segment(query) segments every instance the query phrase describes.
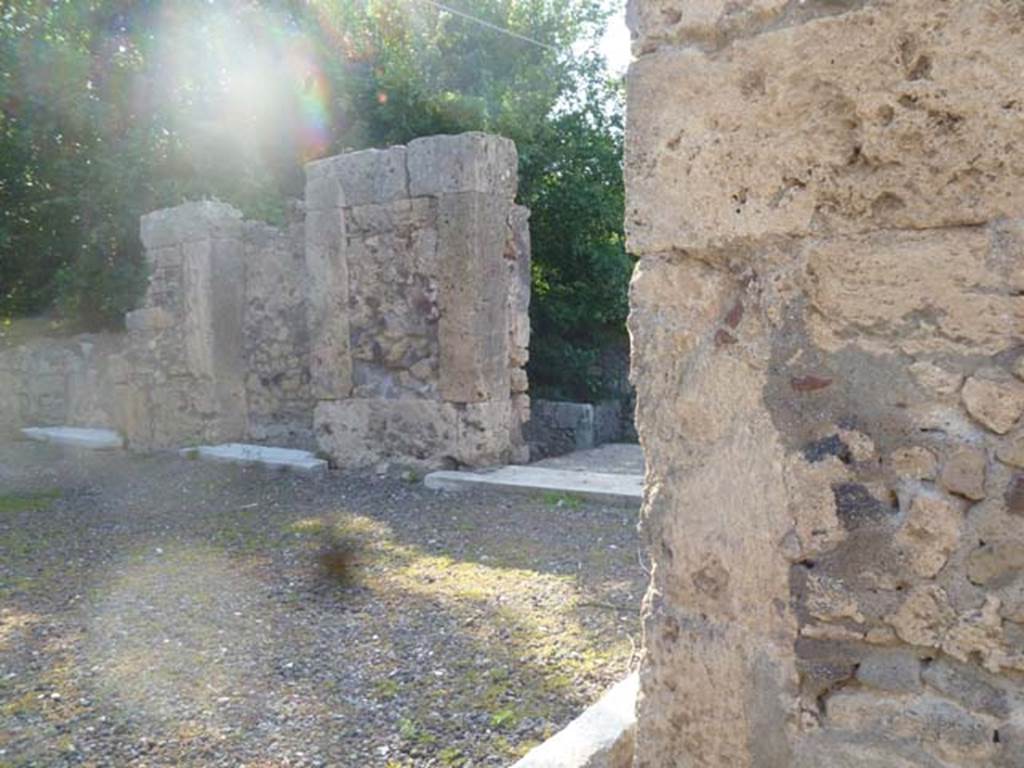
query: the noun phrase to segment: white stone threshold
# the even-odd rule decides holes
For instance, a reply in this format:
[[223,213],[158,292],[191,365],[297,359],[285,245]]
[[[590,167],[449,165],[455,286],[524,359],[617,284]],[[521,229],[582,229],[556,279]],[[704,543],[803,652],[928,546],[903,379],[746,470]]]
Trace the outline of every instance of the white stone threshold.
[[328,466],[326,461],[318,458],[309,451],[235,443],[213,446],[201,446],[183,449],[179,452],[183,456],[207,461],[266,467],[274,469],[285,469],[307,474],[316,474],[325,472]]
[[112,450],[124,448],[124,440],[117,432],[107,429],[70,427],[62,426],[60,427],[35,427],[22,429],[20,433],[33,440],[80,448],[95,450]]
[[633,761],[636,722],[635,709],[639,685],[637,673],[633,673],[607,691],[602,698],[562,730],[532,750],[511,768],[629,768]]
[[606,502],[637,504],[642,501],[644,477],[637,474],[616,474],[581,471],[551,469],[533,466],[506,466],[498,469],[478,472],[462,471],[439,471],[428,474],[424,481],[427,487],[435,490],[460,491],[483,488],[490,488],[518,492],[535,492],[571,494]]

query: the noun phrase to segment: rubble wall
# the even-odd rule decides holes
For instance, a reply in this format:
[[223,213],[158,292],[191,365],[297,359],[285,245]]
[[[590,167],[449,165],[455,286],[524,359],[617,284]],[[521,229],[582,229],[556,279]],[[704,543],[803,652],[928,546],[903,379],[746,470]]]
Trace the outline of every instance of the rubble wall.
[[37,342],[0,353],[0,427],[57,424],[115,427],[137,448],[145,450],[238,440],[321,449],[342,466],[362,466],[390,460],[425,466],[478,465],[528,458],[521,428],[530,415],[527,377],[530,284],[529,211],[515,204],[517,161],[514,143],[500,137],[475,133],[418,139],[405,146],[351,153],[310,163],[305,202],[293,204],[283,227],[243,219],[240,212],[220,202],[189,203],[142,216],[141,231],[150,280],[141,307],[127,314],[125,334]]
[[641,257],[631,290],[632,376],[638,390],[638,427],[647,458],[648,484],[642,523],[654,566],[645,606],[637,766],[1020,766],[1024,752],[1024,360],[1024,125],[1018,78],[1024,59],[1024,13],[1010,0],[951,1],[633,0],[629,12],[638,58],[628,75],[627,228],[630,249]]

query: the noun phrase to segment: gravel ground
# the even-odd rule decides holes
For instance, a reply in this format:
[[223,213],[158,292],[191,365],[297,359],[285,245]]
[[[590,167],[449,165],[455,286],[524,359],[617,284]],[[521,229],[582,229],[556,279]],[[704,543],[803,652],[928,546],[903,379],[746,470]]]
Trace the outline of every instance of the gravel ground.
[[561,727],[628,670],[638,638],[637,608],[646,577],[639,562],[635,511],[560,498],[438,494],[408,480],[335,472],[313,479],[182,459],[171,455],[139,456],[74,452],[32,443],[0,439],[0,766],[352,766],[504,766]]

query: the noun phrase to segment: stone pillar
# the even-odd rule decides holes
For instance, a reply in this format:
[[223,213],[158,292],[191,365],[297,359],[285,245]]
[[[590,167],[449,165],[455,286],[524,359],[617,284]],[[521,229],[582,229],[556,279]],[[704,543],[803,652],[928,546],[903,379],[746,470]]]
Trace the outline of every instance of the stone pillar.
[[244,272],[241,213],[225,204],[203,201],[154,212],[141,218],[141,235],[150,269],[150,282],[143,308],[128,314],[126,322],[132,336],[129,347],[133,400],[139,400],[135,407],[126,407],[132,418],[122,426],[130,440],[140,447],[158,448],[175,447],[199,441],[222,441],[242,438],[247,430],[243,348]]
[[351,153],[312,163],[307,169],[307,256],[310,278],[311,371],[316,407],[315,427],[319,443],[340,465],[360,466],[388,459],[430,467],[447,463],[480,464],[499,462],[513,455],[516,434],[512,405],[513,384],[525,393],[525,381],[512,380],[510,343],[528,344],[528,321],[520,316],[529,306],[512,274],[530,259],[522,254],[524,215],[513,207],[517,178],[515,145],[500,137],[474,133],[416,139],[407,146]]
[[1020,4],[1006,0],[736,1],[632,0],[630,14],[638,59],[629,72],[626,175],[628,247],[641,258],[632,286],[633,377],[638,391],[638,425],[649,469],[642,525],[654,563],[646,599],[636,764],[642,768],[673,766],[1020,766],[1024,747],[1024,426],[1024,178],[1021,73],[1024,69],[1024,24]]

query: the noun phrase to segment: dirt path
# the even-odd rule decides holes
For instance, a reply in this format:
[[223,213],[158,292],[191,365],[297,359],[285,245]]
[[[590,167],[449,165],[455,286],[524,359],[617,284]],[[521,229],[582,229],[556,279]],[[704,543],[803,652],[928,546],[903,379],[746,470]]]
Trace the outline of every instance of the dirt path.
[[637,608],[646,576],[639,564],[635,512],[562,499],[437,494],[416,483],[336,472],[313,480],[160,456],[71,453],[27,442],[0,443],[0,767],[19,766],[503,766],[567,722],[628,668],[637,636]]

